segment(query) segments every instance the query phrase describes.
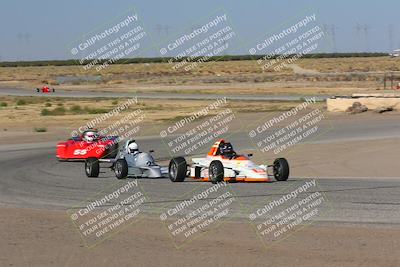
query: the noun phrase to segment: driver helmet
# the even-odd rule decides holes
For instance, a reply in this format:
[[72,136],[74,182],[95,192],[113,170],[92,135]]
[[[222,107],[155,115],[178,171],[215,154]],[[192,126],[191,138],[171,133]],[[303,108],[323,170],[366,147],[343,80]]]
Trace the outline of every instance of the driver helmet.
[[222,145],[221,143],[220,150],[221,154],[224,155],[229,154],[227,155],[232,154],[234,153],[233,146],[232,147],[231,143],[223,143]]
[[97,137],[97,133],[93,131],[89,131],[85,133],[84,136],[84,140],[89,142],[93,142]]
[[129,153],[133,153],[138,152],[138,146],[136,142],[133,142],[129,144],[128,147]]

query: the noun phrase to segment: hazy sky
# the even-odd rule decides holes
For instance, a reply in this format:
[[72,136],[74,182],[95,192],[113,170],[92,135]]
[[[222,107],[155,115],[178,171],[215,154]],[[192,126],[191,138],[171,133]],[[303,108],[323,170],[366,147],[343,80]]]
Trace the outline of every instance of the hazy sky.
[[[51,59],[62,59],[71,58],[71,44],[82,38],[84,34],[108,25],[115,18],[122,15],[129,9],[134,8],[147,34],[148,39],[145,43],[146,47],[139,56],[160,56],[159,49],[157,45],[191,27],[217,10],[224,10],[228,16],[237,38],[232,41],[231,48],[227,53],[247,54],[248,50],[244,43],[256,42],[266,36],[271,29],[275,29],[292,18],[296,18],[306,10],[317,14],[319,24],[324,25],[331,34],[330,39],[332,45],[324,52],[331,52],[335,49],[340,52],[367,51],[387,52],[391,49],[400,48],[400,1],[394,0],[371,1],[367,0],[278,0],[274,1],[258,0],[236,1],[208,0],[195,1],[187,0],[163,1],[147,0],[139,1],[117,0],[70,0],[66,1],[54,0],[2,0],[0,12],[0,61]],[[335,40],[331,38],[334,29]]]

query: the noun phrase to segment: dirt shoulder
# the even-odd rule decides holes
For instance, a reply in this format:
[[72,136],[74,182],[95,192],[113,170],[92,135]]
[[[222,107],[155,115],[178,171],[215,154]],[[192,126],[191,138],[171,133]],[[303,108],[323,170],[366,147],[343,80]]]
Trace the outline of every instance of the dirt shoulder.
[[0,245],[0,266],[7,266],[194,266],[349,266],[400,266],[400,255],[394,252],[399,250],[400,227],[396,225],[321,225],[315,224],[297,232],[289,238],[272,245],[266,249],[258,239],[252,228],[245,222],[226,221],[217,228],[206,233],[177,251],[158,218],[148,217],[127,227],[121,232],[91,249],[86,248],[81,242],[79,235],[73,227],[65,211],[53,211],[7,208],[2,207],[0,211],[1,240]]

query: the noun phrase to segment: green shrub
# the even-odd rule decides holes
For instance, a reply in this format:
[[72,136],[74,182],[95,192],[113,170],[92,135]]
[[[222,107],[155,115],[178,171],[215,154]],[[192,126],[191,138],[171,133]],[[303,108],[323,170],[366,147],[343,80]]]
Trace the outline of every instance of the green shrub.
[[63,103],[57,103],[57,106],[63,106]]
[[47,132],[47,128],[43,127],[35,127],[34,130],[36,132]]
[[50,103],[45,103],[45,107],[51,107],[53,105]]
[[26,105],[26,101],[23,99],[19,99],[18,101],[17,99],[16,105]]
[[70,107],[70,111],[76,114],[76,113],[80,113],[82,112],[82,108],[78,105],[72,105],[74,106]]
[[64,115],[66,113],[66,109],[63,107],[59,107],[55,108],[52,112],[52,115]]
[[112,105],[117,105],[118,104],[118,100],[113,100],[112,103]]
[[2,107],[6,107],[9,105],[5,102],[1,102],[0,105]]
[[41,110],[41,115],[44,116],[52,116],[65,115],[66,111],[64,107],[58,107],[52,110],[47,109],[45,108]]
[[91,114],[100,114],[107,113],[108,111],[107,109],[95,108],[85,107],[84,109],[86,113]]
[[41,110],[41,115],[43,116],[47,116],[51,115],[51,113],[50,115],[51,111],[45,108]]

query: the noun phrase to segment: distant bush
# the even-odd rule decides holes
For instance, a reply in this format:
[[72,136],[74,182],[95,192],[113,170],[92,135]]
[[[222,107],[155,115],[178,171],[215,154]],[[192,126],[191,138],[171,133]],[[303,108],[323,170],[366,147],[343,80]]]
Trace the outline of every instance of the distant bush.
[[[32,61],[24,61],[4,62],[0,62],[0,67],[18,67],[41,66],[64,66],[81,65],[81,62],[73,59],[67,60],[54,60]],[[380,53],[374,52],[376,53],[318,53],[312,54],[312,53],[304,55],[303,58],[338,58],[361,57],[374,57],[389,56],[389,53]],[[167,62],[172,58],[166,57],[157,57],[153,58],[128,58],[130,59],[123,58],[116,61],[115,64],[124,64],[147,63],[154,63]],[[265,55],[225,55],[223,56],[214,56],[209,58],[209,61],[225,61],[248,60],[253,60],[262,58]],[[97,64],[102,64],[108,60],[99,60]],[[44,80],[41,83],[50,82],[52,81]],[[188,59],[182,56],[181,61]],[[281,55],[276,55],[273,59]],[[83,65],[87,64],[87,61],[82,64]]]
[[57,103],[57,106],[63,106],[63,103]]
[[51,107],[53,105],[50,103],[45,103],[45,107]]
[[84,110],[86,113],[91,114],[99,114],[106,113],[110,110],[98,108],[93,108],[85,107]]
[[47,132],[47,128],[43,127],[35,127],[34,130],[36,132]]
[[41,115],[44,116],[54,116],[65,115],[66,111],[67,110],[63,107],[58,107],[52,110],[47,109],[45,108],[41,110]]
[[82,108],[78,105],[73,105],[75,106],[70,107],[70,110],[71,112],[77,114],[75,113],[80,113],[82,112]]
[[64,115],[66,113],[66,109],[63,107],[58,107],[56,108],[52,111],[53,115]]
[[117,105],[118,104],[118,100],[114,100],[113,102],[112,100],[112,105]]
[[18,101],[17,99],[16,105],[26,105],[26,101],[23,99],[19,99]]
[[47,116],[51,115],[51,111],[45,108],[41,110],[41,115],[43,116]]
[[0,105],[2,107],[6,107],[9,105],[5,102],[1,102]]

